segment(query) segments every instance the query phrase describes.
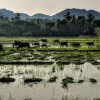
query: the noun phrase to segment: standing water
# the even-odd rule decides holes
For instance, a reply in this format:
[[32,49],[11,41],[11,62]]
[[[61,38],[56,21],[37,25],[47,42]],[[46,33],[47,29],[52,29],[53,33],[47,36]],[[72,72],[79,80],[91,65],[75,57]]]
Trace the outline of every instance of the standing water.
[[[61,65],[59,66],[55,64],[53,65],[4,65],[0,66],[0,78],[4,77],[8,77],[16,79],[15,80],[14,82],[9,83],[3,82],[5,83],[0,82],[0,100],[73,100],[71,99],[76,100],[76,99],[83,100],[97,100],[97,98],[100,98],[100,65],[97,65],[95,66],[89,63],[86,63],[82,65],[69,64],[71,65]],[[65,77],[69,77],[73,78],[74,82],[75,83],[70,83],[66,86],[64,87],[62,83],[62,79],[67,78]],[[44,80],[40,82],[27,82],[27,83],[23,80],[27,79],[31,79],[29,78],[39,78]],[[54,82],[47,81],[51,79],[49,78],[54,78],[52,77],[57,77],[57,80]],[[90,79],[94,79],[96,82],[90,81]],[[82,80],[82,82],[79,82],[79,80]]]

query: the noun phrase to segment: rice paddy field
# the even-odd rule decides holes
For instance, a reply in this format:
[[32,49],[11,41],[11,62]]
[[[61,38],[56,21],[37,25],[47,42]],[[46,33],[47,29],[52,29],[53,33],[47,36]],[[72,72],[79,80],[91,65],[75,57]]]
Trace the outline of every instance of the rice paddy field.
[[[58,37],[50,38],[37,38],[23,37],[25,38],[19,37],[15,38],[15,37],[11,38],[1,37],[0,39],[0,43],[3,45],[4,51],[0,51],[0,100],[100,100],[100,38],[56,38]],[[16,47],[13,47],[13,43],[17,40],[18,41],[29,42],[31,47],[32,48],[20,48],[18,51]],[[47,41],[48,47],[36,47],[32,44],[36,41],[38,41],[42,39],[47,39]],[[54,43],[53,41],[58,39],[61,42],[67,42],[69,46],[60,46],[59,43]],[[80,43],[80,47],[74,47],[70,44],[74,42],[76,42]],[[85,44],[89,42],[93,42],[94,44],[93,46],[89,46]]]

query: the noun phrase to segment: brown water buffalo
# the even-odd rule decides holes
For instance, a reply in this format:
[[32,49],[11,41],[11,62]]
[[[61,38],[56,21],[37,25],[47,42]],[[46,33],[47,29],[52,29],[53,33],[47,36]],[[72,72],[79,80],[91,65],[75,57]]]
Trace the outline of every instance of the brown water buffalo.
[[72,45],[70,46],[75,47],[80,47],[80,43],[76,42],[74,42],[70,44]]
[[24,47],[30,48],[30,44],[27,42],[23,42],[19,44],[17,48],[18,51],[20,48],[26,48]]

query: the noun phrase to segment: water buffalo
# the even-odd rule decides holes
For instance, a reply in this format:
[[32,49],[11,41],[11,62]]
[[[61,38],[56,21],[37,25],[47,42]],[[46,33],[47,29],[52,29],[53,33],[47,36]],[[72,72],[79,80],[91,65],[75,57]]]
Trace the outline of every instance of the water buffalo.
[[26,48],[24,47],[30,48],[30,44],[27,42],[23,42],[19,44],[17,48],[17,50],[21,48]]
[[76,42],[74,42],[70,44],[72,45],[70,46],[76,47],[80,47],[80,43]]
[[61,42],[57,39],[58,40],[54,40],[53,43],[59,43]]
[[86,45],[90,46],[94,46],[94,42],[87,42]]
[[2,44],[0,44],[0,51],[4,51],[4,49]]
[[41,47],[48,47],[47,43],[43,43],[42,42]]
[[20,41],[16,41],[13,43],[13,47],[17,47],[23,42]]
[[47,43],[49,41],[46,39],[41,39],[41,41]]
[[66,42],[60,42],[60,46],[68,46],[68,43]]
[[40,47],[40,43],[38,42],[34,42],[33,45],[36,46]]

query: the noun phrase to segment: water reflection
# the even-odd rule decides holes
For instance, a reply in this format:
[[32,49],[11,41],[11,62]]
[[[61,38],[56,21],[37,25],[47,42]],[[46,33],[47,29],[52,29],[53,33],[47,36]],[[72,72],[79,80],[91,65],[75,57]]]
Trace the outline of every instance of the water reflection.
[[[93,65],[89,63],[85,63],[84,65],[77,65],[73,64],[67,65],[61,65],[59,66],[55,64],[53,65],[31,65],[21,65],[17,66],[13,65],[14,66],[8,65],[0,66],[0,77],[8,77],[15,78],[16,80],[16,81],[9,84],[4,83],[0,83],[0,100],[86,100],[92,100],[95,98],[100,98],[100,73],[99,69],[100,65],[94,66]],[[39,78],[43,79],[43,81],[39,83],[32,83],[26,84],[24,83],[24,79],[28,78],[32,78],[33,77]],[[70,83],[65,86],[67,87],[63,87],[62,84],[62,79],[66,78],[67,77],[72,77],[74,82],[75,83]],[[56,76],[57,76],[57,78],[55,82],[48,82],[49,79]],[[96,84],[92,84],[89,80],[91,78],[92,78],[96,80],[97,82]],[[83,80],[82,84],[81,81],[79,84],[79,80]]]

